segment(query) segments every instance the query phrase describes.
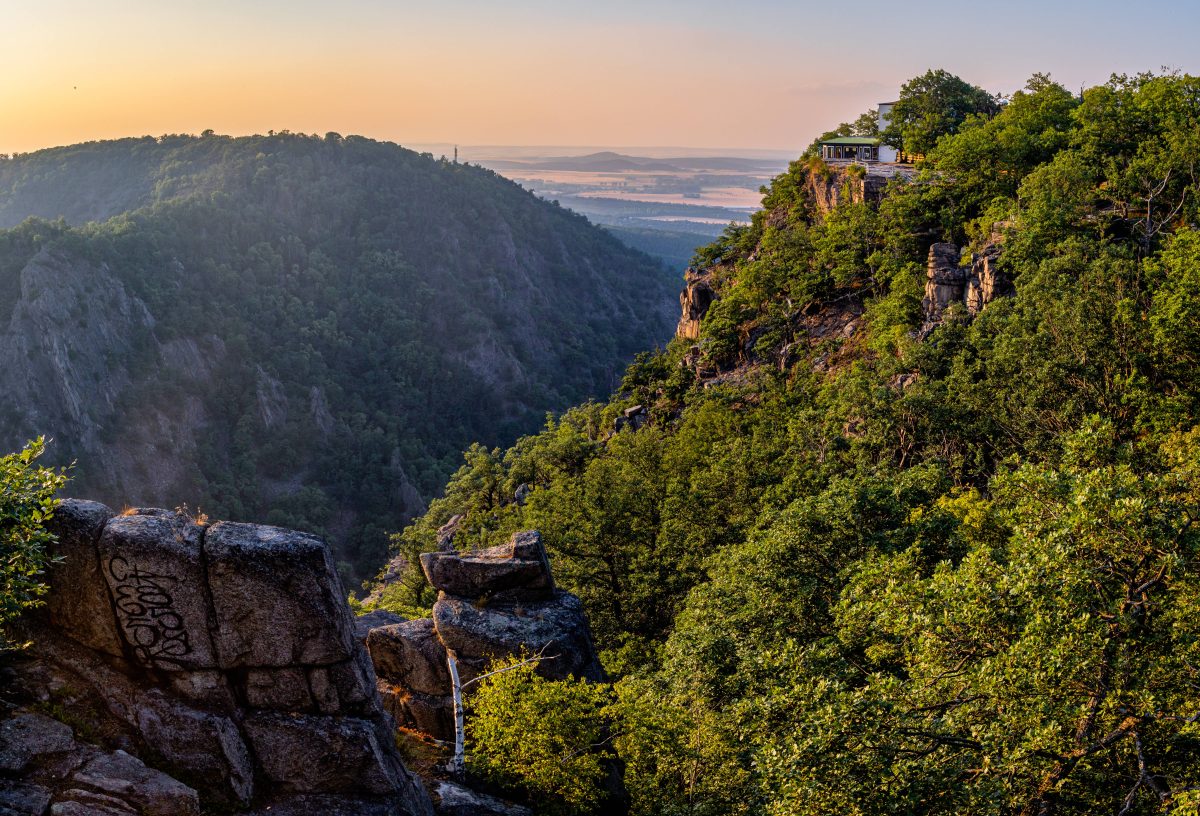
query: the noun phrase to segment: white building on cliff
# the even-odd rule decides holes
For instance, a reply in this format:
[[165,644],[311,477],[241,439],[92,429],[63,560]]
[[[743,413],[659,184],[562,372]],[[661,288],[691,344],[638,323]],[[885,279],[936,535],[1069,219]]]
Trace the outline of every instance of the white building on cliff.
[[[901,159],[896,149],[883,143],[876,137],[845,136],[820,141],[820,157],[828,162],[887,163],[896,163]],[[881,133],[890,122],[890,114],[896,102],[880,102],[877,107],[877,117],[878,128]]]

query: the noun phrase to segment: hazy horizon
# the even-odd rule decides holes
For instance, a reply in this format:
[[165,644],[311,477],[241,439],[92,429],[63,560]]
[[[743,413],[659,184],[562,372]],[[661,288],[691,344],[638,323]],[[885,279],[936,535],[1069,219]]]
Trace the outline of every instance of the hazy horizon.
[[[289,131],[296,134],[322,136],[333,131],[343,136],[359,136],[392,143],[416,152],[451,157],[457,147],[460,161],[470,162],[499,159],[562,158],[579,157],[601,152],[613,152],[637,157],[657,159],[675,157],[708,158],[784,159],[795,156],[796,152],[791,148],[690,146],[672,145],[634,145],[504,144],[486,145],[456,144],[448,142],[412,142],[357,133],[326,129],[306,134],[300,131]],[[17,151],[0,151],[0,155],[35,153],[44,150],[51,150],[93,141],[114,141],[126,138],[161,138],[174,135],[201,136],[202,132],[140,133],[44,145]],[[270,132],[281,133],[283,128],[269,131],[238,133],[213,132],[215,136],[235,138],[266,135]]]

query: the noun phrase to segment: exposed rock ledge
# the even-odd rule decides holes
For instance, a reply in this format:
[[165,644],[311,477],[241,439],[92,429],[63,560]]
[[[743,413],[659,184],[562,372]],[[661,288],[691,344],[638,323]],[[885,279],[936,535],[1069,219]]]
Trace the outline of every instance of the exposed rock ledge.
[[[428,553],[421,564],[440,595],[431,619],[409,621],[382,611],[353,619],[325,543],[310,535],[266,526],[221,522],[208,526],[172,510],[134,509],[119,515],[97,502],[65,500],[49,524],[56,534],[46,607],[17,622],[18,634],[33,645],[0,665],[0,816],[192,816],[212,812],[273,816],[433,816],[433,805],[421,782],[404,765],[395,746],[395,715],[403,725],[445,739],[453,735],[446,648],[455,649],[464,680],[478,675],[492,659],[528,650],[552,655],[537,667],[547,677],[604,680],[580,599],[555,587],[547,554],[536,531],[517,533],[507,544],[482,551]],[[439,814],[520,816],[528,810],[441,779],[434,781]],[[629,807],[617,764],[611,760],[604,813],[623,813]]]
[[[354,633],[354,622],[325,543],[309,535],[271,527],[223,522],[206,527],[177,512],[145,508],[118,515],[98,503],[67,499],[50,522],[57,537],[46,608],[18,625],[34,646],[13,660],[2,680],[9,715],[0,726],[0,814],[189,814],[212,809],[232,813],[337,813],[346,816],[432,816],[433,806],[421,783],[405,768],[394,742],[394,722],[381,705],[372,664]],[[73,729],[34,710],[70,719]]]

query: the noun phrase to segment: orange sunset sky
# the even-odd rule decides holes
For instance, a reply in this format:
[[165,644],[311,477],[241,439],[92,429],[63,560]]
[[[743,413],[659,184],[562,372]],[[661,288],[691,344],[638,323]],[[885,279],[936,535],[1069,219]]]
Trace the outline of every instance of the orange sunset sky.
[[508,3],[353,0],[337,3],[306,0],[112,0],[108,2],[0,0],[0,153],[97,139],[214,130],[234,134],[281,130],[353,133],[408,143],[446,142],[467,145],[674,145],[698,147],[800,149],[817,133],[895,95],[902,81],[931,67],[943,67],[993,91],[1012,92],[1034,71],[1046,71],[1070,87],[1103,82],[1111,71],[1141,71],[1167,65],[1196,72],[1200,15],[1193,4],[1144,0],[1137,15],[1120,14],[1114,0],[1088,2],[1012,2],[976,10],[951,1],[908,4],[903,15],[882,0],[832,5],[810,2],[593,2],[517,0]]

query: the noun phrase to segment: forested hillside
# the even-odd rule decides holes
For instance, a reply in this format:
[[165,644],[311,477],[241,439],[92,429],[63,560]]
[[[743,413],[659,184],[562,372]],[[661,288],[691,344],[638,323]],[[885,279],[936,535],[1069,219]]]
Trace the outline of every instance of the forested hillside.
[[74,462],[70,493],[112,502],[188,506],[228,518],[264,521],[327,533],[349,573],[384,560],[387,534],[424,509],[473,441],[499,445],[540,426],[546,413],[612,389],[631,356],[668,338],[677,286],[675,276],[584,220],[481,168],[447,162],[360,137],[282,135],[236,138],[209,135],[94,143],[0,159],[0,222],[18,225],[0,233],[0,449],[19,449],[26,439],[46,435],[48,462]]
[[[906,85],[893,138],[927,154],[911,179],[901,173],[875,196],[861,173],[805,159],[775,180],[749,228],[734,228],[695,258],[688,301],[699,319],[664,351],[641,355],[610,402],[583,404],[505,450],[476,446],[427,514],[394,539],[408,560],[454,530],[458,548],[499,543],[516,529],[540,529],[561,585],[584,598],[613,687],[610,708],[581,709],[565,686],[558,705],[575,716],[603,718],[626,765],[626,780],[641,814],[1186,814],[1200,809],[1200,190],[1200,78],[1175,74],[1119,76],[1078,96],[1040,75],[1003,104],[948,74],[933,72]],[[484,741],[477,768],[555,812],[565,812],[594,779],[539,776],[522,759],[491,756]],[[506,728],[571,748],[571,735],[551,733],[564,718],[496,711],[500,687],[480,691],[477,732],[494,741]],[[411,570],[383,590],[383,604],[406,610],[432,601],[421,574]],[[528,691],[552,708],[554,689],[542,683]],[[977,112],[938,104],[975,98]]]

